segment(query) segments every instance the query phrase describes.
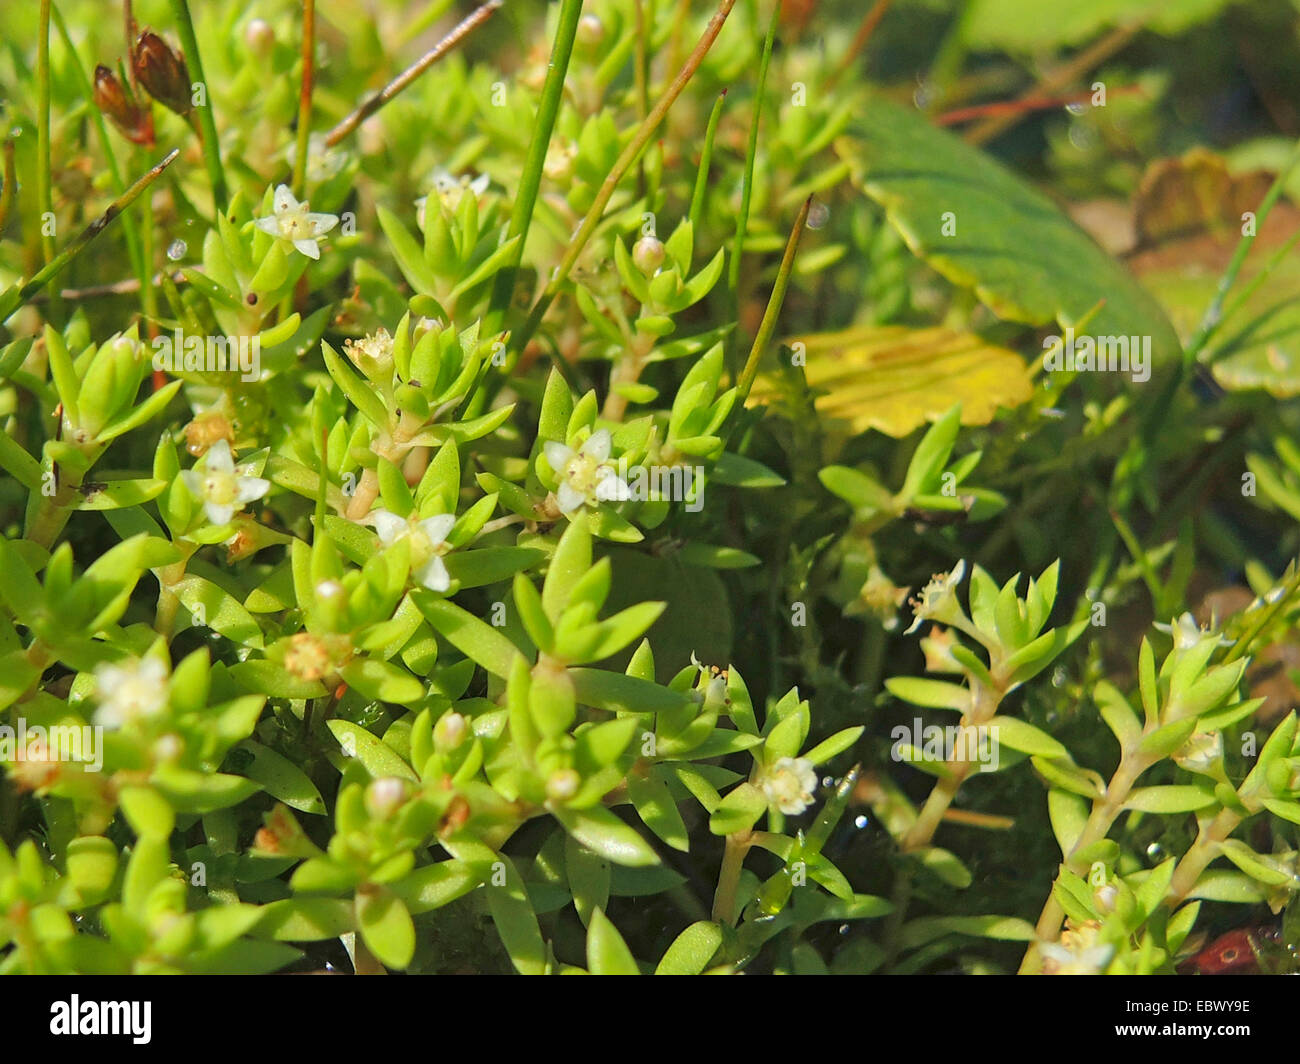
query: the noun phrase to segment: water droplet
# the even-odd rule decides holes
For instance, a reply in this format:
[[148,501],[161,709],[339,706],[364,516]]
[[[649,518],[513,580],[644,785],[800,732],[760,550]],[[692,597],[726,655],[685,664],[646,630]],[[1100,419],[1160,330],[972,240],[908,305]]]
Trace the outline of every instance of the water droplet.
[[913,94],[913,102],[916,107],[923,110],[927,108],[931,102],[933,97],[930,87],[924,80],[918,79],[918,85]]
[[1164,858],[1165,851],[1162,845],[1158,842],[1153,842],[1147,847],[1146,852],[1149,859],[1154,862],[1158,862]]
[[865,829],[869,823],[869,818],[864,815],[859,815],[855,818],[854,823],[855,827],[859,829]]
[[166,253],[169,260],[174,261],[178,261],[186,254],[188,247],[185,241],[176,238],[168,247]]
[[833,776],[828,775],[823,777],[821,782],[823,787],[828,788],[833,788],[837,782]]
[[1053,686],[1058,688],[1063,686],[1067,682],[1068,675],[1065,668],[1061,666],[1057,666],[1053,671],[1051,678],[1051,682]]
[[837,932],[842,936],[847,936],[850,932],[851,929],[849,924],[845,923],[840,925]]
[[806,223],[808,228],[815,230],[823,228],[828,222],[830,215],[830,208],[825,204],[816,200],[810,207]]
[[1073,115],[1082,115],[1087,109],[1086,104],[1077,101],[1066,104],[1066,110]]
[[1092,129],[1078,123],[1072,123],[1069,131],[1068,138],[1073,147],[1081,151],[1087,151],[1093,148],[1096,142],[1096,137]]

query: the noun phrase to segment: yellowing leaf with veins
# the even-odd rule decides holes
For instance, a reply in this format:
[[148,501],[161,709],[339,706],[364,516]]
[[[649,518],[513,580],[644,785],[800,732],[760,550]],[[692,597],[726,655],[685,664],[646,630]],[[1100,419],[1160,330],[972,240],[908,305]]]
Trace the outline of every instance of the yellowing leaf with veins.
[[[961,401],[963,425],[984,425],[993,419],[999,407],[1012,408],[1028,400],[1033,390],[1029,369],[1018,353],[988,343],[976,335],[944,327],[917,329],[901,326],[868,326],[792,339],[786,346],[804,345],[804,375],[815,396],[815,408],[829,429],[840,427],[855,435],[871,428],[895,438],[903,438],[925,423],[935,421],[956,403]],[[771,403],[787,390],[775,373],[758,377],[750,399]]]

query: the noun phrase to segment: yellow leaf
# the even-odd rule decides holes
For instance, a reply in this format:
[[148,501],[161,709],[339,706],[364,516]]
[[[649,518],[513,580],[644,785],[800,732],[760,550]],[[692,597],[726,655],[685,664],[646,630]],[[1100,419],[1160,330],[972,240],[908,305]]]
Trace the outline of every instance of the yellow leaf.
[[[803,353],[805,379],[815,395],[815,408],[830,430],[838,426],[856,435],[871,428],[895,438],[904,438],[924,423],[936,421],[959,400],[962,404],[961,422],[966,425],[984,425],[993,419],[999,407],[1011,408],[1028,400],[1032,393],[1031,372],[1019,355],[1008,349],[989,344],[977,336],[944,327],[914,329],[903,326],[870,326],[791,339],[786,346]],[[771,372],[758,377],[750,398],[770,404],[791,391],[780,375]]]

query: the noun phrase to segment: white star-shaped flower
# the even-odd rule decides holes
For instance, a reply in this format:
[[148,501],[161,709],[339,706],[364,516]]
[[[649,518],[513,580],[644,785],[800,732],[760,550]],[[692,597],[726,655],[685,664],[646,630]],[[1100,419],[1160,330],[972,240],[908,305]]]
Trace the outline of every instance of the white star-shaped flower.
[[812,762],[805,758],[781,757],[763,775],[760,787],[770,803],[787,815],[800,815],[813,801],[818,782],[817,776]]
[[[476,199],[481,198],[489,186],[490,178],[485,174],[475,176],[465,175],[457,177],[442,167],[435,169],[431,177],[432,194],[436,194],[446,212],[453,215],[459,208],[463,195],[467,192],[471,193]],[[428,196],[423,196],[415,201],[417,212],[417,223],[423,228]]]
[[1186,770],[1196,773],[1211,774],[1216,764],[1222,759],[1223,751],[1222,735],[1218,732],[1195,732],[1173,756],[1175,763]]
[[919,597],[912,600],[914,621],[904,634],[911,634],[928,618],[951,624],[953,620],[952,613],[954,609],[960,615],[960,607],[956,601],[956,589],[965,575],[965,562],[961,559],[949,574],[936,574],[920,593]]
[[624,501],[632,497],[631,489],[608,460],[611,452],[612,440],[610,431],[603,429],[593,433],[576,451],[562,443],[550,440],[544,444],[544,454],[548,464],[560,480],[555,499],[563,513],[570,514],[583,505],[594,507],[600,502]]
[[367,522],[373,524],[383,546],[390,546],[402,539],[409,539],[412,572],[416,581],[430,590],[443,593],[450,588],[451,578],[442,557],[452,549],[445,541],[456,521],[454,514],[440,514],[421,519],[415,517],[403,518],[387,510],[377,509],[368,514]]
[[1158,630],[1172,635],[1175,649],[1179,651],[1189,650],[1205,639],[1214,639],[1219,646],[1231,646],[1234,641],[1221,636],[1210,628],[1203,628],[1198,625],[1190,612],[1185,612],[1170,624],[1155,622],[1154,627]]
[[256,226],[272,236],[290,242],[296,250],[313,259],[320,259],[318,240],[334,228],[340,222],[337,215],[309,212],[307,201],[298,202],[287,185],[281,184],[276,188],[273,201],[274,216],[256,219]]
[[122,665],[103,664],[95,670],[96,690],[99,706],[94,715],[95,724],[111,730],[118,729],[131,722],[159,715],[165,710],[169,697],[169,678],[166,666],[155,658],[146,658],[135,662]]
[[728,674],[716,666],[706,666],[700,662],[693,651],[690,656],[691,663],[699,672],[701,677],[707,681],[703,696],[703,701],[706,706],[714,706],[728,703],[727,692]]
[[270,481],[262,478],[242,475],[235,468],[229,444],[225,439],[220,439],[209,448],[204,459],[204,469],[182,470],[181,476],[186,488],[203,503],[206,517],[211,524],[218,526],[228,524],[236,513],[249,502],[262,498],[270,489]]

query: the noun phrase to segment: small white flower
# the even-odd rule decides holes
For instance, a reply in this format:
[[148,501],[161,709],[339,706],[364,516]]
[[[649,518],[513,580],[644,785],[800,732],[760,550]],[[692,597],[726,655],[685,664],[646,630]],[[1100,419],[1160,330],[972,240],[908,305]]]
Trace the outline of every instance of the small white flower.
[[1042,946],[1041,951],[1044,958],[1043,974],[1062,975],[1094,975],[1101,974],[1109,963],[1115,951],[1114,945],[1102,944],[1081,946],[1073,950],[1059,943],[1050,943]]
[[727,695],[728,673],[716,666],[706,666],[699,661],[693,651],[690,656],[691,664],[697,668],[702,678],[708,681],[702,697],[705,706],[714,707],[726,704],[728,700]]
[[186,488],[204,504],[205,515],[211,524],[219,526],[229,523],[235,514],[249,502],[262,498],[270,489],[270,482],[263,478],[240,475],[235,468],[229,444],[225,439],[220,439],[209,448],[205,457],[203,470],[194,469],[181,471],[181,476]]
[[911,604],[914,611],[914,621],[904,634],[911,634],[928,618],[951,624],[954,620],[953,611],[960,615],[962,611],[956,601],[956,589],[965,575],[965,562],[961,559],[949,574],[936,574],[920,593],[919,597],[912,600]]
[[812,762],[805,758],[781,757],[763,775],[761,787],[770,804],[774,805],[785,815],[799,815],[813,802],[818,779]]
[[[453,215],[459,208],[465,193],[469,192],[477,199],[483,196],[490,184],[490,177],[485,174],[475,176],[465,175],[457,177],[439,166],[431,175],[432,195],[437,195],[442,206],[447,213]],[[418,225],[423,229],[428,196],[423,196],[415,201]]]
[[335,227],[340,220],[337,215],[309,212],[307,201],[298,202],[288,187],[282,184],[276,188],[273,201],[274,217],[256,219],[256,227],[273,236],[290,242],[296,250],[313,259],[320,259],[318,240]]
[[1158,630],[1170,634],[1173,638],[1175,651],[1187,651],[1206,639],[1213,638],[1218,646],[1230,646],[1235,641],[1226,639],[1211,629],[1198,626],[1191,612],[1185,612],[1170,624],[1155,622],[1154,627]]
[[373,334],[367,335],[358,340],[348,339],[344,340],[344,351],[353,363],[369,378],[376,377],[384,373],[392,373],[394,340],[386,329],[381,327]]
[[451,579],[442,557],[452,548],[445,541],[456,521],[454,514],[437,514],[421,520],[415,517],[403,518],[387,510],[379,509],[371,512],[365,520],[373,524],[383,547],[391,546],[401,539],[409,539],[412,571],[416,581],[433,591],[444,592],[450,588]]
[[159,715],[165,710],[169,697],[169,678],[166,666],[155,658],[147,658],[123,665],[104,664],[95,669],[96,690],[99,706],[94,715],[95,723],[110,730],[117,729],[134,721]]
[[1223,753],[1222,735],[1218,732],[1195,732],[1180,749],[1173,754],[1173,759],[1178,766],[1195,773],[1210,774],[1216,763],[1222,759]]
[[608,461],[612,445],[611,433],[603,429],[592,434],[577,451],[562,443],[550,440],[544,444],[544,454],[548,464],[560,480],[555,499],[563,513],[570,514],[585,504],[594,508],[599,502],[624,501],[632,497],[631,488],[617,473],[613,465]]

